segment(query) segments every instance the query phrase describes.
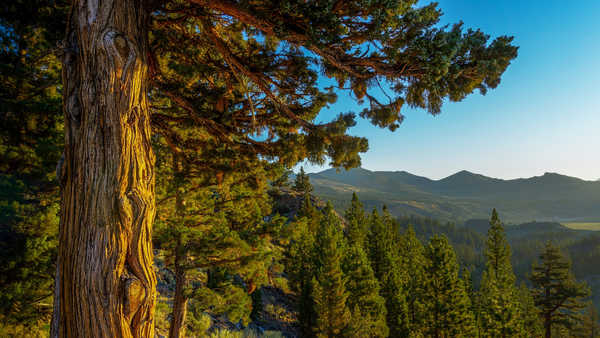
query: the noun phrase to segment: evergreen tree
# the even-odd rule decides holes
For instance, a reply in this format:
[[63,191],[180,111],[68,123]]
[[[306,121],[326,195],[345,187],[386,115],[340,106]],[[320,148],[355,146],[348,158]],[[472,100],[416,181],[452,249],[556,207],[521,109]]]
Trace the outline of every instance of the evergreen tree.
[[349,245],[356,245],[364,247],[368,232],[368,221],[365,215],[363,204],[359,200],[357,195],[354,191],[353,193],[350,207],[345,212],[344,216],[347,224],[346,229]]
[[336,337],[340,336],[348,324],[351,315],[347,305],[348,293],[345,287],[345,280],[341,266],[344,247],[342,232],[339,218],[333,211],[332,204],[328,204],[325,210],[316,236],[315,255],[315,262],[318,270],[313,280],[313,296],[316,319],[315,334],[319,337]]
[[485,249],[486,269],[483,273],[481,287],[481,322],[486,336],[497,337],[512,337],[521,335],[524,329],[515,284],[515,278],[511,263],[511,256],[510,247],[506,239],[503,226],[495,209],[493,209]]
[[[175,151],[188,147],[198,150],[197,162],[211,161],[209,149],[227,143],[243,161],[249,158],[267,158],[291,167],[303,159],[322,164],[328,157],[335,167],[354,167],[360,164],[359,153],[367,151],[367,140],[346,134],[355,123],[355,113],[339,114],[333,121],[315,122],[320,110],[336,99],[332,90],[321,90],[321,77],[336,81],[339,88],[349,88],[359,100],[367,100],[369,104],[359,115],[378,126],[395,129],[403,118],[400,112],[403,105],[426,108],[432,115],[440,112],[443,101],[460,101],[477,89],[483,93],[499,84],[501,75],[518,53],[508,36],[492,40],[480,30],[463,30],[462,24],[439,28],[441,13],[434,4],[419,7],[415,1],[207,1],[110,1],[82,0],[73,3],[64,41],[63,85],[65,116],[65,161],[62,220],[56,292],[62,299],[55,312],[54,336],[76,331],[80,336],[151,335],[156,291],[150,235],[155,212],[153,132],[161,135]],[[386,103],[371,94],[384,79],[394,93]],[[182,142],[177,128],[182,125],[194,126],[195,140]],[[120,297],[124,277],[144,291]],[[134,314],[122,310],[130,304],[136,305]],[[89,280],[89,285],[75,285],[74,280]],[[206,166],[215,176],[220,169]],[[101,323],[88,325],[92,317]]]
[[405,290],[403,289],[406,279],[405,273],[402,268],[398,250],[399,236],[396,228],[389,215],[385,211],[383,217],[380,217],[377,211],[374,209],[369,221],[370,227],[368,237],[368,246],[370,262],[376,277],[379,280],[381,287],[380,295],[385,299],[387,312],[386,321],[392,337],[400,337],[407,336],[409,331],[408,311],[407,307]]
[[539,337],[543,336],[543,325],[538,308],[536,307],[531,291],[523,282],[518,289],[519,304],[521,311],[524,328],[524,332],[521,333],[520,337]]
[[315,251],[315,234],[309,230],[308,222],[308,218],[302,218],[289,225],[300,229],[291,240],[285,254],[285,269],[291,290],[297,294],[297,302],[296,306],[298,313],[298,320],[302,336],[309,337],[313,336],[313,328],[316,322],[313,299],[313,277],[315,273],[314,255]]
[[413,335],[417,335],[423,332],[424,327],[425,309],[425,305],[423,301],[423,296],[425,282],[424,273],[425,261],[423,245],[417,237],[412,226],[410,224],[407,229],[400,239],[399,246],[399,253],[401,261],[401,268],[407,272],[405,282],[403,286],[406,296],[408,319],[410,323],[410,330]]
[[56,173],[64,140],[60,81],[61,77],[60,52],[55,46],[63,37],[68,1],[32,0],[28,1],[13,1],[0,5],[0,331],[0,335],[12,334],[21,335],[21,330],[34,336],[36,328],[46,324],[52,311],[52,297],[53,277],[56,273],[57,235],[59,220],[59,188]]
[[481,337],[483,334],[483,329],[481,321],[481,293],[476,290],[475,289],[472,275],[469,269],[465,267],[463,267],[461,276],[465,284],[465,289],[471,303],[470,309],[473,315],[474,322],[476,335],[477,337]]
[[[193,155],[182,152],[174,155],[167,146],[161,147],[157,144],[158,161],[157,166],[158,179],[159,213],[155,226],[154,241],[166,266],[175,274],[175,289],[171,325],[169,336],[173,338],[184,336],[188,300],[195,295],[201,295],[206,299],[216,299],[218,292],[230,292],[231,288],[242,289],[239,285],[231,285],[232,275],[244,280],[246,287],[245,293],[233,292],[242,296],[253,293],[266,279],[269,257],[274,254],[270,248],[270,240],[277,231],[280,224],[278,217],[265,218],[270,214],[270,201],[265,183],[271,173],[269,165],[254,162],[254,167],[241,170],[233,167],[216,178],[208,173],[204,175],[195,172],[196,167],[185,157]],[[206,284],[199,281],[206,272],[211,273],[217,267],[222,268],[227,278],[222,278],[222,283],[213,283],[216,287],[210,290],[197,290]],[[228,311],[243,313],[242,317],[247,319],[251,309],[228,307]],[[222,151],[215,162],[226,163],[229,159],[226,152]],[[240,307],[247,305],[248,300],[237,301]],[[209,310],[211,305],[201,301],[207,307],[201,310]]]
[[346,251],[343,262],[343,269],[346,280],[345,286],[348,293],[347,305],[351,312],[351,319],[347,328],[344,333],[344,336],[351,337],[387,337],[388,333],[388,329],[386,323],[386,316],[385,299],[379,294],[380,290],[380,285],[374,274],[369,262],[367,255],[361,246],[354,244],[349,244],[349,248]]
[[289,187],[290,184],[289,179],[289,175],[292,173],[291,170],[283,169],[280,175],[275,178],[271,183],[272,186],[280,189],[284,187]]
[[554,246],[551,242],[547,242],[543,252],[539,255],[540,265],[534,264],[532,274],[530,278],[533,285],[533,296],[535,303],[539,310],[544,323],[545,337],[551,338],[553,328],[557,326],[562,326],[568,329],[572,329],[578,320],[578,314],[585,306],[582,300],[590,296],[590,291],[585,283],[578,283],[573,276],[570,263],[562,254],[558,248]]
[[299,172],[296,176],[293,188],[294,188],[295,191],[300,192],[306,195],[310,194],[312,192],[313,188],[308,175],[305,173],[303,167],[301,167]]
[[474,334],[474,324],[470,301],[466,289],[465,283],[458,276],[458,265],[455,254],[446,237],[433,236],[425,250],[425,256],[427,260],[425,268],[425,283],[424,302],[426,307],[425,330],[424,335],[436,338],[459,336],[470,336]]

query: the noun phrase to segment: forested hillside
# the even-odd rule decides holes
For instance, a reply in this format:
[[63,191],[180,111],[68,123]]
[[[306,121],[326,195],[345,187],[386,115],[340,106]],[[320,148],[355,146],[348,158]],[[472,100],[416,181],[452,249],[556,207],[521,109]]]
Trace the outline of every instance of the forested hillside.
[[[377,128],[395,131],[404,120],[403,107],[416,108],[431,115],[440,114],[445,103],[461,101],[476,92],[483,95],[496,88],[519,51],[510,35],[491,36],[460,22],[445,25],[439,4],[408,0],[305,1],[231,0],[13,0],[0,4],[0,337],[250,338],[259,337],[596,337],[599,330],[598,313],[590,300],[598,286],[596,265],[598,240],[588,232],[563,229],[560,225],[535,223],[506,228],[502,220],[536,219],[596,220],[599,182],[588,182],[552,174],[529,180],[503,181],[463,172],[437,182],[405,173],[374,173],[359,169],[339,174],[329,171],[309,177],[302,168],[291,182],[290,171],[302,162],[347,169],[359,167],[370,143],[352,130],[361,119]],[[352,100],[352,109],[329,111],[341,95]],[[446,221],[485,218],[466,224]]]
[[326,200],[332,200],[336,207],[343,208],[349,204],[348,195],[353,191],[359,192],[368,207],[387,205],[394,216],[417,215],[461,222],[475,218],[484,218],[491,208],[498,208],[508,223],[520,223],[536,220],[569,221],[600,221],[600,182],[583,180],[553,173],[547,173],[541,176],[524,179],[502,180],[462,171],[440,180],[433,180],[401,171],[392,172],[372,171],[360,168],[346,170],[331,169],[311,175],[316,194]]

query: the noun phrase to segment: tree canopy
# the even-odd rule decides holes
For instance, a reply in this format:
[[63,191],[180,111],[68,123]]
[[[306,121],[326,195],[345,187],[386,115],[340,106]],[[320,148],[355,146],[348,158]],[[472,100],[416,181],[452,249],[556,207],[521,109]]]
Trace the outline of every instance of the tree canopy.
[[[419,7],[416,1],[233,1],[179,0],[163,2],[153,11],[150,39],[154,129],[177,151],[189,146],[200,153],[225,144],[234,149],[240,162],[257,155],[291,165],[305,158],[320,164],[328,157],[334,166],[354,167],[360,164],[359,153],[367,151],[367,139],[346,135],[347,129],[355,125],[356,113],[341,113],[331,121],[320,123],[315,120],[322,108],[336,100],[336,92],[350,91],[359,102],[367,102],[369,106],[358,114],[375,125],[393,130],[403,121],[402,105],[423,108],[433,114],[440,113],[444,100],[459,101],[475,90],[485,93],[499,84],[501,75],[518,52],[510,37],[502,36],[490,41],[490,37],[479,30],[464,29],[462,23],[449,26],[440,26],[441,11],[435,3]],[[192,140],[184,141],[172,127],[179,124],[199,125],[202,131]],[[388,98],[385,102],[374,93],[383,88]],[[333,85],[323,88],[321,79],[333,80]],[[202,155],[188,160],[202,163]]]

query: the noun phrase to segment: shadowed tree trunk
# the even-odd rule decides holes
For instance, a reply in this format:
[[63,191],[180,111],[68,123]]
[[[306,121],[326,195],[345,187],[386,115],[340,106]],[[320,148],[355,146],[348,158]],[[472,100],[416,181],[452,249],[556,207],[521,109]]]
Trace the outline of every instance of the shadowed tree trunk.
[[151,148],[149,112],[147,98],[148,69],[147,14],[143,0],[74,0],[64,44],[63,75],[65,126],[65,147],[64,158],[57,170],[62,189],[62,204],[54,310],[51,337],[154,337],[153,320],[156,286],[151,243],[151,228],[155,213],[154,192],[154,156]]
[[[184,265],[186,262],[187,254],[180,233],[175,250],[175,256],[174,260],[176,284],[173,305],[172,318],[169,331],[169,338],[176,338],[185,337],[185,324],[187,312],[187,307],[188,299],[186,295],[187,279],[187,272]],[[180,157],[174,154],[173,159],[174,180],[178,183],[176,190],[176,197],[175,210],[176,214],[179,218],[179,220],[183,225],[185,210],[185,204],[178,178],[184,175],[182,166],[184,166]]]
[[185,324],[187,312],[187,305],[188,299],[185,294],[187,283],[187,274],[185,269],[182,265],[182,259],[179,253],[181,250],[178,244],[175,266],[175,275],[176,279],[175,294],[173,302],[173,317],[171,323],[169,334],[169,338],[176,338],[185,337]]

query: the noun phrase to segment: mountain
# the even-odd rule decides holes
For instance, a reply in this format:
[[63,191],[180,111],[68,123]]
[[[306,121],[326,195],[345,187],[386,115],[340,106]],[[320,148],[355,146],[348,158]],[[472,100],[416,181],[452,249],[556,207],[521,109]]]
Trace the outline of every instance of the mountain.
[[418,215],[456,221],[488,217],[492,208],[497,208],[506,222],[519,223],[535,220],[560,222],[571,221],[600,221],[600,181],[587,181],[554,173],[546,173],[541,176],[508,180],[493,178],[467,171],[461,171],[440,180],[434,180],[402,171],[370,171],[363,168],[356,168],[348,171],[331,169],[310,175],[316,194],[323,199],[332,201],[337,208],[344,208],[349,202],[352,192],[356,192],[368,208],[379,207],[385,203],[395,216],[410,215]]

